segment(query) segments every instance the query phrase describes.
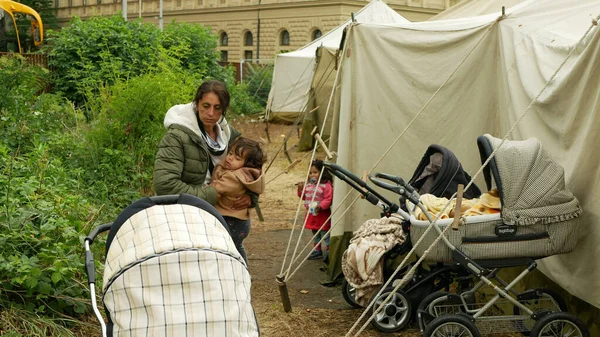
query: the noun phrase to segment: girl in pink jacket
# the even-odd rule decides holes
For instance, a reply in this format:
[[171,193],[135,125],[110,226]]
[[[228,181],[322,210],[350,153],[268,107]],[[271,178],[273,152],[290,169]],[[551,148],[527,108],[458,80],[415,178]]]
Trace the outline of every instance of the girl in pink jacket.
[[[304,200],[304,205],[307,210],[306,228],[312,230],[313,236],[320,230],[319,234],[314,237],[314,249],[308,259],[314,260],[326,258],[329,250],[329,235],[325,235],[330,228],[331,224],[330,218],[331,214],[330,206],[331,206],[333,194],[332,177],[330,173],[327,169],[323,171],[318,187],[317,182],[323,168],[323,160],[314,160],[311,165],[309,176],[309,181],[305,189],[304,188],[304,182],[298,183],[298,196]],[[324,237],[323,243],[325,243],[325,254],[323,254],[321,246],[319,242]],[[302,194],[303,188],[305,193]]]

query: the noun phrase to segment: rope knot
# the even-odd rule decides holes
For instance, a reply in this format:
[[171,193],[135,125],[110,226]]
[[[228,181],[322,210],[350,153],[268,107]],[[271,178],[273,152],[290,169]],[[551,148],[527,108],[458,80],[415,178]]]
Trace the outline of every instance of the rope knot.
[[598,19],[594,18],[592,18],[592,24],[596,26],[598,25]]

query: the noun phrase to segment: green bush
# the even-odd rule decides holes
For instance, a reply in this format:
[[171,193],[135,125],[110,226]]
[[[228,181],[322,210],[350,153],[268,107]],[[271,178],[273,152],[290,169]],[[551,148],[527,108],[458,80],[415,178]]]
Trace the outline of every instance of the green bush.
[[236,115],[248,115],[257,113],[262,111],[264,106],[261,106],[249,93],[248,87],[245,83],[242,83],[231,86],[228,88],[232,97],[230,105],[230,113]]
[[70,154],[71,162],[78,168],[84,168],[84,177],[97,199],[112,206],[123,207],[142,195],[152,194],[152,175],[154,160],[158,144],[165,132],[163,120],[167,110],[173,105],[189,102],[194,95],[200,80],[190,72],[177,71],[177,66],[172,63],[158,62],[163,71],[150,73],[129,79],[117,81],[114,85],[103,87],[98,94],[87,96],[89,114],[95,116],[94,120],[86,125],[85,129],[80,135],[74,134],[71,143],[75,143],[77,139],[83,139]]
[[255,102],[264,108],[267,103],[269,93],[271,89],[271,85],[273,77],[274,65],[272,64],[255,64],[249,63],[246,68],[248,74],[244,76],[244,83],[246,86],[246,90]]
[[59,31],[52,31],[48,32],[49,65],[54,68],[54,87],[70,99],[78,103],[83,102],[83,93],[89,90],[113,83],[118,79],[136,76],[144,72],[156,63],[158,56],[157,49],[160,44],[160,32],[155,26],[137,21],[128,22],[120,16],[115,15],[110,17],[92,17],[85,21],[77,17],[73,18],[69,26],[65,27]]
[[3,281],[0,287],[0,302],[2,306],[15,307],[39,313],[72,315],[87,311],[83,283],[83,261],[80,237],[85,227],[84,220],[93,214],[93,208],[89,202],[81,197],[81,192],[86,186],[72,177],[77,177],[77,172],[65,170],[61,162],[49,157],[47,145],[40,143],[30,152],[21,156],[0,144],[0,186],[3,208],[0,214],[0,274]]

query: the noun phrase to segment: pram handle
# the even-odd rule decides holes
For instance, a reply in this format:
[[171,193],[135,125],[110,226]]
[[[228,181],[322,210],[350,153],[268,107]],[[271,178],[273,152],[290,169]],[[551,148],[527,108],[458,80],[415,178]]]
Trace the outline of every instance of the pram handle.
[[[387,189],[407,198],[415,205],[419,203],[419,197],[415,192],[414,188],[405,182],[401,177],[397,176],[390,175],[385,173],[376,173],[373,175],[369,175],[369,180],[376,185],[385,189]],[[395,182],[398,185],[393,185],[383,181],[379,179],[379,178]]]
[[97,236],[98,235],[106,231],[110,230],[113,224],[112,221],[111,223],[103,224],[96,227],[95,227],[85,239],[85,241],[88,241],[90,245],[91,245]]
[[326,162],[322,163],[330,170],[330,172],[341,180],[345,182],[364,196],[367,201],[374,205],[379,206],[380,201],[386,205],[384,210],[387,216],[398,211],[399,207],[398,205],[390,201],[373,189],[364,181],[342,167],[336,164]]

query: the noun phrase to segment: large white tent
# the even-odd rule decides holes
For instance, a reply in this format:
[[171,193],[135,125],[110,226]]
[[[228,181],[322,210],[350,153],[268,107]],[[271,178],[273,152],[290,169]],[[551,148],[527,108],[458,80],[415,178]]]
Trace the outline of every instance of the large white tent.
[[[276,56],[272,83],[267,108],[268,119],[281,119],[292,121],[300,114],[304,112],[307,106],[310,86],[313,76],[317,48],[321,46],[332,48],[339,48],[344,28],[353,20],[349,19],[342,24],[322,36],[296,51],[280,54]],[[355,21],[359,23],[400,23],[408,21],[388,6],[381,0],[373,0],[354,15]]]
[[[596,154],[600,145],[600,27],[596,24],[600,11],[600,0],[528,0],[506,9],[506,16],[501,18],[500,12],[476,17],[391,25],[353,24],[348,30],[343,54],[340,59],[339,82],[336,96],[339,103],[332,139],[337,143],[338,164],[356,173],[371,169],[410,178],[427,147],[434,143],[448,147],[456,154],[467,171],[473,175],[481,165],[475,138],[486,133],[501,138],[516,124],[507,139],[520,140],[536,136],[550,154],[564,167],[567,186],[579,200],[583,209],[580,240],[575,252],[551,257],[538,261],[542,272],[570,293],[600,309],[600,263],[595,257],[600,255],[600,170]],[[334,209],[332,236],[332,256],[341,254],[349,237],[366,219],[380,217],[378,209],[361,200],[350,206],[351,197],[343,200],[351,188],[339,181],[335,184]],[[480,177],[477,185],[485,187]]]
[[495,13],[500,12],[502,7],[509,8],[521,3],[525,0],[484,0],[486,1],[478,0],[462,0],[457,4],[429,19],[429,21],[447,20],[461,18],[471,17]]

